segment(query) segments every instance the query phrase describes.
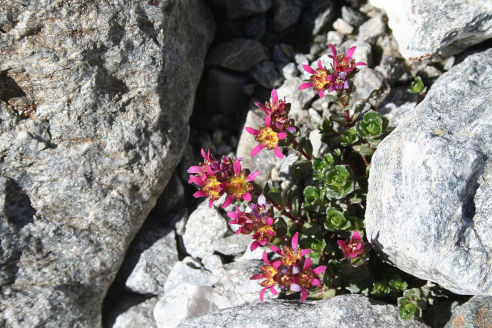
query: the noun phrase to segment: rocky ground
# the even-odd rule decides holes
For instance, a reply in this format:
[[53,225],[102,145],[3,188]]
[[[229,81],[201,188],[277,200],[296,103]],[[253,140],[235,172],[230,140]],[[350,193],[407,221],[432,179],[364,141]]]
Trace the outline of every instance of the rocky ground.
[[[13,327],[362,327],[487,327],[492,321],[492,245],[488,237],[492,232],[492,147],[491,68],[492,4],[480,0],[456,1],[316,0],[154,0],[137,3],[113,0],[98,5],[81,1],[0,2],[0,326]],[[267,100],[273,87],[292,104],[291,115],[319,154],[323,149],[319,134],[311,133],[335,105],[308,90],[298,91],[298,86],[308,77],[301,66],[321,59],[328,64],[329,42],[342,51],[356,45],[355,59],[369,64],[356,75],[354,99],[365,111],[373,109],[388,117],[393,131],[379,147],[372,160],[366,216],[367,235],[379,257],[411,276],[439,284],[448,291],[444,300],[424,313],[423,320],[401,321],[394,304],[385,304],[360,295],[343,295],[317,302],[303,303],[275,299],[259,304],[259,284],[249,279],[260,267],[262,250],[249,251],[251,236],[233,234],[223,210],[192,198],[193,188],[187,184],[186,168],[200,162],[199,148],[209,149],[217,156],[232,154],[244,157],[243,166],[261,171],[260,184],[271,180],[293,189],[289,167],[297,157],[292,154],[281,160],[264,151],[252,160],[249,156],[255,140],[242,127],[260,125],[263,118],[252,102]],[[407,92],[414,77],[420,75],[428,89],[425,97]]]

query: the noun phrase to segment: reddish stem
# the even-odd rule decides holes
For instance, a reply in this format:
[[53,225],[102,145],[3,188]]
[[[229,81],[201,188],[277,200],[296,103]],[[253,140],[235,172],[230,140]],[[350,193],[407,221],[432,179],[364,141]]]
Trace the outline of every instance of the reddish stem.
[[306,160],[310,161],[312,160],[311,156],[310,156],[303,151],[303,150],[299,148],[299,144],[296,142],[298,141],[292,140],[292,142],[294,149],[295,149],[300,153],[303,155]]
[[[272,204],[272,206],[278,210],[282,215],[284,215],[290,219],[295,223],[301,227],[303,227],[303,222],[301,221],[290,213],[284,208],[280,205],[278,204],[266,194],[264,194],[265,197],[268,202]],[[254,194],[258,197],[261,193],[261,192],[257,190],[258,186],[255,185]],[[290,205],[285,206],[291,211],[292,211],[292,209]]]
[[361,156],[363,160],[366,167],[368,167],[370,164],[367,160],[366,156],[362,154],[361,155]]

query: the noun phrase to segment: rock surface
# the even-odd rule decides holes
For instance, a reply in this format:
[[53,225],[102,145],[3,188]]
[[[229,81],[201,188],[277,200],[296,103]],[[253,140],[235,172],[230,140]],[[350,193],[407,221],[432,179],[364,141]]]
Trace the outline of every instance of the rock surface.
[[158,299],[157,297],[152,297],[140,303],[130,307],[129,309],[119,315],[118,316],[115,321],[111,328],[143,328],[141,327],[150,328],[158,328],[154,318],[153,312]]
[[398,43],[401,54],[407,58],[429,57],[439,52],[446,56],[458,53],[470,46],[477,44],[492,37],[492,2],[479,0],[460,1],[448,0],[405,0],[401,1],[383,0],[370,0],[371,4],[385,10],[389,19],[388,23]]
[[252,68],[256,64],[260,62],[266,58],[266,53],[262,44],[258,41],[250,39],[246,39],[240,38],[219,44],[211,49],[207,56],[207,64],[229,69],[241,72],[245,72]]
[[384,139],[373,156],[370,173],[366,215],[367,234],[374,247],[400,269],[420,278],[433,281],[455,293],[469,295],[492,295],[492,242],[489,236],[492,223],[492,146],[492,109],[490,99],[492,88],[492,50],[472,55],[440,77],[431,88],[423,102],[416,107],[414,114]]
[[492,322],[492,297],[475,296],[465,303],[454,308],[450,319],[444,328],[489,328]]
[[178,260],[178,256],[175,233],[173,229],[166,229],[162,237],[141,253],[137,263],[126,282],[126,287],[137,293],[144,294],[152,294],[157,295],[163,292],[165,282],[173,266]]
[[[183,236],[183,241],[187,252],[192,256],[196,258],[204,258],[208,255],[213,254],[214,250],[213,244],[215,240],[221,239],[223,235],[227,232],[227,221],[219,212],[215,207],[209,208],[208,204],[208,200],[205,200],[192,212],[188,219],[185,232]],[[219,199],[216,204],[221,204]]]
[[180,159],[188,136],[188,121],[201,72],[205,53],[214,33],[214,20],[202,2],[177,0],[159,1],[157,7],[146,1],[140,3],[115,0],[98,2],[32,1],[2,1],[2,13],[8,13],[8,22],[0,27],[0,173],[1,178],[0,235],[0,325],[10,327],[99,327],[101,323],[101,305],[103,298],[123,259],[127,247],[163,189]]
[[283,301],[279,300],[227,309],[199,317],[186,319],[178,326],[182,328],[191,327],[232,327],[237,328],[241,327],[274,328],[297,327],[329,327],[360,328],[362,323],[364,327],[383,327],[387,328],[414,327],[428,327],[414,320],[402,321],[399,317],[396,307],[392,305],[384,305],[360,295],[343,295],[316,302]]

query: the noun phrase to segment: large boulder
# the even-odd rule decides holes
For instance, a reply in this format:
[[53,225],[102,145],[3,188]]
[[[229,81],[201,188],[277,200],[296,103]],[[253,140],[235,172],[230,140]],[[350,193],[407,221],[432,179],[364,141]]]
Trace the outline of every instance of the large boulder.
[[492,37],[492,2],[479,0],[458,1],[452,0],[404,0],[400,1],[386,0],[370,0],[371,4],[385,10],[389,19],[388,23],[398,43],[401,54],[408,59],[417,59],[421,57],[428,57],[440,53],[447,56],[460,52],[468,47],[486,40]]
[[205,53],[214,33],[214,20],[201,0],[171,0],[129,2],[121,0],[89,1],[40,0],[36,1],[1,1],[0,40],[0,326],[15,327],[99,327],[101,323],[101,303],[123,259],[127,247],[163,189],[180,159],[189,133],[188,120],[192,110],[194,95],[202,70]]
[[368,238],[376,250],[402,270],[420,278],[433,281],[458,294],[492,295],[492,241],[490,237],[492,218],[492,105],[489,98],[492,93],[492,49],[472,55],[440,77],[431,88],[423,102],[418,105],[379,146],[372,159],[367,200],[366,223]]
[[427,326],[414,320],[404,321],[399,318],[398,311],[395,306],[381,303],[371,300],[362,295],[343,295],[315,302],[305,302],[278,300],[225,309],[220,311],[193,318],[185,319],[178,327],[184,328],[189,327],[201,327],[205,328],[220,327],[266,327],[273,328],[296,327],[341,327],[345,328],[372,327],[400,328],[405,327],[423,328]]

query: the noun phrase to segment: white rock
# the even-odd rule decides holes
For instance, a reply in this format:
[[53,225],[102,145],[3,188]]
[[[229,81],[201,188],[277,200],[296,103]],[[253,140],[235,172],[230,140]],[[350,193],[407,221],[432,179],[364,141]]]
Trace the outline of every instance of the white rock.
[[[227,224],[225,219],[215,207],[209,208],[208,204],[208,200],[205,200],[194,210],[189,217],[183,237],[183,242],[187,252],[192,256],[196,258],[204,258],[209,255],[213,254],[213,249],[212,245],[213,241],[221,238],[227,231]],[[218,200],[217,204],[221,204]]]
[[329,31],[327,34],[327,43],[330,44],[330,43],[336,46],[342,44],[343,40],[343,35],[335,31]]
[[340,18],[338,18],[333,24],[333,28],[342,34],[349,35],[347,34],[352,34],[353,30],[354,30],[353,27],[342,19]]
[[184,318],[197,316],[207,314],[217,310],[226,308],[231,306],[229,300],[216,291],[211,287],[205,286],[198,286],[184,283],[179,285],[170,293],[162,296],[157,303],[154,309],[154,317],[158,328],[172,328],[177,327]]

